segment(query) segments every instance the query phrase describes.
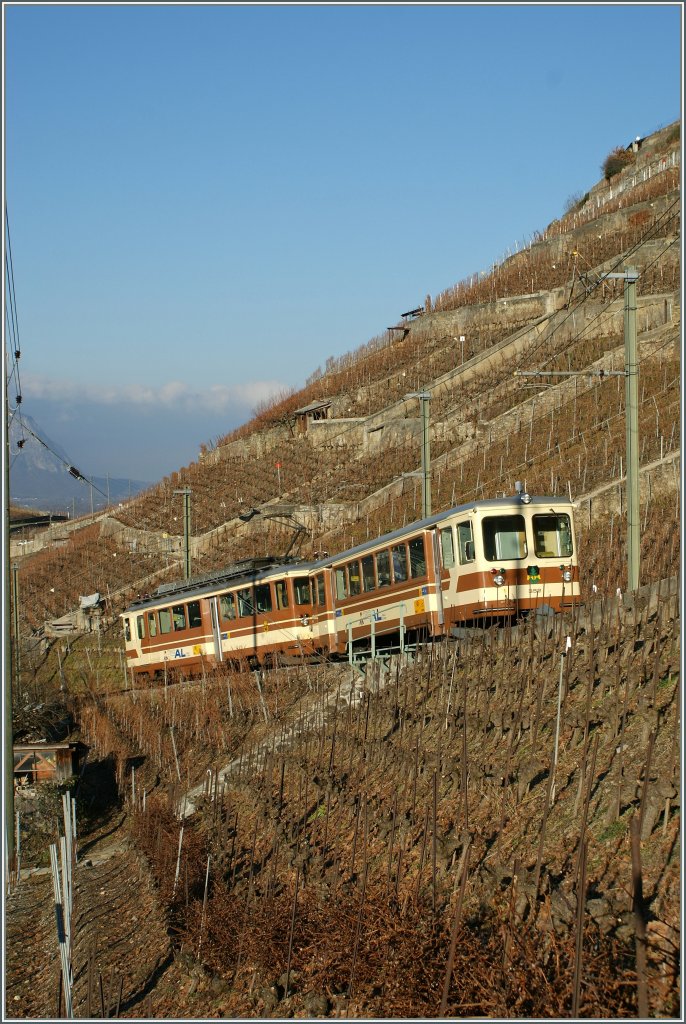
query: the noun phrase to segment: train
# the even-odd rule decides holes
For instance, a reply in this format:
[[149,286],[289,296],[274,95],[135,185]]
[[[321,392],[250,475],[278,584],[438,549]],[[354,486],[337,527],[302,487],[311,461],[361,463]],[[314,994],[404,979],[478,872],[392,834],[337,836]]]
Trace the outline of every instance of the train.
[[246,559],[232,564],[220,572],[160,586],[153,595],[137,599],[122,612],[127,672],[133,680],[194,676],[219,667],[261,667],[309,659],[343,659],[364,648],[374,654],[461,633],[461,629],[514,621],[537,611],[553,614],[569,610],[581,601],[574,523],[574,505],[568,498],[531,496],[519,484],[515,496],[476,500],[422,519],[340,553],[311,560]]

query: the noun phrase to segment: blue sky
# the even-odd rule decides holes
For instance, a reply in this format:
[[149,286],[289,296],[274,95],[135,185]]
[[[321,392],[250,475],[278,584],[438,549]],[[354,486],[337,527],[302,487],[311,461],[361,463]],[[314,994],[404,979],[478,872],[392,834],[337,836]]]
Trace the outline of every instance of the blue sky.
[[681,4],[499,5],[41,5],[4,4],[5,176],[22,355],[21,376],[25,408],[85,472],[154,480],[196,458],[200,446],[245,421],[261,398],[303,382],[327,357],[355,349],[432,295],[498,260],[562,213],[567,199],[597,182],[606,153],[681,117]]

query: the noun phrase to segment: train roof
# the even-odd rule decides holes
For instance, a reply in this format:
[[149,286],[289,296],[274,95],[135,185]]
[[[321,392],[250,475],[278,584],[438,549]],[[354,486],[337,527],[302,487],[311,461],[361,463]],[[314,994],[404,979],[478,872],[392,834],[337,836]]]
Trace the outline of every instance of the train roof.
[[523,503],[518,494],[499,498],[475,500],[443,511],[409,524],[394,531],[364,542],[354,547],[319,560],[312,565],[313,570],[324,568],[340,560],[345,560],[367,550],[372,550],[401,539],[411,533],[430,528],[454,515],[471,510],[511,509],[514,507],[545,507],[549,509],[562,505],[568,508],[574,506],[568,497],[540,496],[530,496],[529,502]]
[[287,572],[300,571],[308,572],[313,566],[313,562],[297,559],[285,562],[275,558],[265,559],[245,559],[227,566],[224,570],[168,584],[160,585],[155,592],[147,597],[139,599],[128,605],[123,614],[168,602],[178,596],[184,598],[194,594],[200,596],[210,593],[214,593],[224,585],[234,586],[243,583],[252,583],[271,576],[276,572],[283,574]]

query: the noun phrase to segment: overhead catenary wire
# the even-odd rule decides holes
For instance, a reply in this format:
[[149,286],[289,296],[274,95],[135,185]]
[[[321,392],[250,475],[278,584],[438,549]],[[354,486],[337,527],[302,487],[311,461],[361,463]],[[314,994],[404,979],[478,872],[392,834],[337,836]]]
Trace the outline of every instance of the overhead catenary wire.
[[[549,333],[545,336],[525,354],[528,362],[553,336],[591,297],[603,283],[602,275],[594,285],[576,300],[576,303],[572,306],[568,303],[565,314],[559,322],[553,326]],[[641,237],[633,246],[616,258],[615,262],[610,265],[610,272],[614,271],[638,252],[641,247],[649,242],[659,229],[663,227],[661,221],[667,216],[667,222],[676,219],[677,215],[670,212],[680,203],[680,199],[676,199],[670,206]],[[551,356],[541,365],[545,365],[555,356]],[[572,343],[581,336],[578,335],[567,343]],[[608,306],[615,299],[611,299],[607,301]],[[583,328],[584,332],[589,324]]]
[[97,487],[90,478],[83,474],[74,466],[66,460],[36,433],[27,426],[24,425],[27,432],[64,465],[71,476],[76,480],[85,482],[104,497],[107,498],[107,494]]

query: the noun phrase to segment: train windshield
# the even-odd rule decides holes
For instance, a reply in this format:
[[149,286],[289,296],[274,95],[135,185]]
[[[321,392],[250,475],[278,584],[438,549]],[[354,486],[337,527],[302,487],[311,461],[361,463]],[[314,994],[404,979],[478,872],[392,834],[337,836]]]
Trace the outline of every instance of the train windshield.
[[485,558],[489,561],[498,561],[512,559],[520,559],[527,556],[527,547],[524,516],[515,514],[490,517],[483,519],[483,541]]
[[534,546],[536,557],[541,558],[567,558],[572,556],[573,548],[571,525],[569,516],[565,514],[533,515]]

